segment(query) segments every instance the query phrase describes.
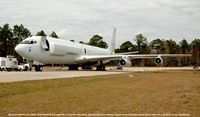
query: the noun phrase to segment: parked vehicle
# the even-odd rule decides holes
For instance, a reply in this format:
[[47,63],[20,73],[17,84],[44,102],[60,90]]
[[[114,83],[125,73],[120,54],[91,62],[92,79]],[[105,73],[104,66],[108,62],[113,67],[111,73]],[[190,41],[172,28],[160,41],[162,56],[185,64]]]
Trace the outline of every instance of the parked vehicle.
[[26,71],[31,70],[31,67],[30,69],[29,64],[24,64],[18,65],[18,60],[13,56],[9,55],[6,57],[0,57],[0,71],[13,71],[11,70],[16,71]]
[[23,63],[19,65],[18,66],[18,70],[21,71],[31,71],[32,70],[29,65],[30,64],[25,63],[27,64]]

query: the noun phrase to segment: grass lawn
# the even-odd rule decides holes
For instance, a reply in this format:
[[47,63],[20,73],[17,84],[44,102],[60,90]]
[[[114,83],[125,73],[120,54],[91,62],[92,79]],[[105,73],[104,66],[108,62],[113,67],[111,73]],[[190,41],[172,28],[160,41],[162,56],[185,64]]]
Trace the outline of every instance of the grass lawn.
[[200,116],[200,71],[164,71],[162,72],[146,72],[128,73],[117,75],[98,76],[64,79],[49,80],[33,81],[28,81],[9,83],[0,83],[0,116],[7,116],[8,113],[182,113],[191,114],[191,116]]

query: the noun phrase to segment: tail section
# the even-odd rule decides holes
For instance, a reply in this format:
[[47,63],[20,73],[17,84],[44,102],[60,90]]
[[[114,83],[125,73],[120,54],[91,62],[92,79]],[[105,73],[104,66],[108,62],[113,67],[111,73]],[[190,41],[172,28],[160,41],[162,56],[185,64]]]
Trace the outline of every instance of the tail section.
[[111,41],[108,49],[109,49],[111,55],[115,53],[115,48],[116,34],[116,28],[114,28],[113,31],[112,40]]

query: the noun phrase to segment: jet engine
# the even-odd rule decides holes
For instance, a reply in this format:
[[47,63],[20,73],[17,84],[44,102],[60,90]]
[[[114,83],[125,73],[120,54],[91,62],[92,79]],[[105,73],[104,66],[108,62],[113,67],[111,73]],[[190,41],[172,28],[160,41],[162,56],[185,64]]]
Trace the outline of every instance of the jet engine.
[[163,60],[160,55],[154,59],[155,64],[157,65],[161,65],[163,62]]
[[123,56],[121,60],[119,60],[119,65],[122,66],[131,66],[132,65],[131,61],[130,61],[128,56],[124,56],[124,58]]

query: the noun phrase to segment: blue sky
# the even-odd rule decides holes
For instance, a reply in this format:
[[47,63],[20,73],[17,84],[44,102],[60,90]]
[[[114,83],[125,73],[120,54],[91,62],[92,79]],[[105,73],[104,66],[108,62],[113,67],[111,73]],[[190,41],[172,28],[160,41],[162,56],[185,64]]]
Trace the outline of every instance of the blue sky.
[[150,41],[156,38],[163,38],[168,39],[172,38],[178,42],[184,38],[185,38],[190,42],[195,38],[200,38],[200,2],[197,0],[0,0],[0,24],[1,26],[6,23],[8,23],[12,26],[16,24],[22,24],[29,29],[30,29],[33,34],[42,29],[49,34],[52,30],[56,31],[61,38],[69,40],[73,39],[77,41],[88,41],[94,34],[98,34],[104,37],[105,42],[106,40],[108,43],[112,35],[112,31],[113,27],[117,27],[117,45],[119,45],[123,42],[129,40],[133,42],[133,40],[137,34],[141,33]]

